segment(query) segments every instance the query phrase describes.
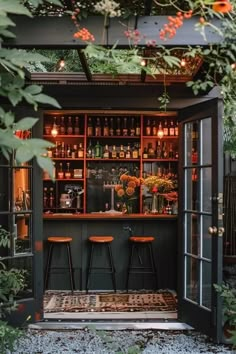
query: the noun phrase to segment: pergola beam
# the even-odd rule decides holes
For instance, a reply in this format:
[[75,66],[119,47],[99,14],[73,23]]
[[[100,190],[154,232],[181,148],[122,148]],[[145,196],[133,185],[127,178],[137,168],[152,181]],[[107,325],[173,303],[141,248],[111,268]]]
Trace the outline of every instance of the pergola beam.
[[[122,20],[121,23],[119,18],[111,18],[109,26],[107,30],[107,42],[103,42],[103,35],[104,29],[102,16],[89,16],[88,18],[81,21],[81,28],[86,27],[90,32],[94,34],[96,40],[94,44],[100,44],[110,46],[114,45],[118,40],[118,47],[123,48],[129,48],[129,44],[123,32],[128,29],[134,29],[137,23],[137,28],[145,37],[139,42],[139,46],[144,47],[148,39],[155,39],[157,43],[167,47],[176,46],[194,46],[198,45],[207,46],[211,43],[217,43],[221,41],[221,37],[218,34],[206,29],[206,35],[207,41],[205,41],[202,35],[195,28],[198,18],[192,18],[184,22],[184,24],[177,32],[176,36],[172,39],[164,42],[159,39],[159,33],[164,24],[168,22],[167,16],[151,16],[133,17],[128,20]],[[30,18],[23,16],[16,16],[11,18],[16,23],[16,27],[11,30],[15,32],[16,38],[12,39],[5,39],[3,46],[19,48],[31,48],[72,49],[84,48],[86,44],[84,42],[74,38],[73,35],[76,29],[73,23],[69,17],[38,17]],[[215,20],[213,25],[220,26],[220,20]]]

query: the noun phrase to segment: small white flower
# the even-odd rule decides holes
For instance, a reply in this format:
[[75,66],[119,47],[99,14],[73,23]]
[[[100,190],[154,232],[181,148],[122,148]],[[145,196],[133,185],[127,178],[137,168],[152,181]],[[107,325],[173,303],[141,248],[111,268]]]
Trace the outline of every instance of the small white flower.
[[100,0],[94,7],[95,11],[104,15],[111,17],[119,17],[121,14],[121,12],[119,8],[120,4],[112,0]]

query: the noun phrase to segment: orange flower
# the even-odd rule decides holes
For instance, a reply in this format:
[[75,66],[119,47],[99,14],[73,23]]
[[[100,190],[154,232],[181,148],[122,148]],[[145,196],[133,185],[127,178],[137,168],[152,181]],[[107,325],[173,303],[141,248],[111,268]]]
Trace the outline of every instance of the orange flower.
[[83,28],[78,31],[79,32],[74,33],[74,38],[78,38],[84,41],[94,41],[95,39],[93,35],[85,28]]
[[212,9],[216,12],[223,13],[227,13],[231,11],[232,11],[232,7],[231,3],[227,0],[220,0],[222,1],[217,1],[213,3]]
[[117,196],[120,197],[124,196],[125,192],[123,188],[120,188],[117,192]]
[[135,189],[131,187],[127,187],[126,190],[127,197],[128,195],[129,197],[133,195],[135,191]]
[[122,174],[120,177],[120,181],[123,181],[121,182],[126,181],[128,180],[130,176],[126,175],[127,174]]

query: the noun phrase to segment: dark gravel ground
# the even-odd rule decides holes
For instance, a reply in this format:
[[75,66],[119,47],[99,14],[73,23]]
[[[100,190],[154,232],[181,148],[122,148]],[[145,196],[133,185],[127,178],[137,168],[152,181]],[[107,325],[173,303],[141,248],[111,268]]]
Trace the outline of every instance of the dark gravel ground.
[[73,354],[77,353],[90,354],[141,354],[173,354],[177,353],[184,354],[190,353],[195,354],[205,353],[206,354],[229,354],[236,353],[230,345],[215,344],[206,336],[194,331],[174,331],[142,330],[104,331],[94,330],[92,329],[55,331],[41,330],[28,330],[26,336],[20,340],[12,354]]

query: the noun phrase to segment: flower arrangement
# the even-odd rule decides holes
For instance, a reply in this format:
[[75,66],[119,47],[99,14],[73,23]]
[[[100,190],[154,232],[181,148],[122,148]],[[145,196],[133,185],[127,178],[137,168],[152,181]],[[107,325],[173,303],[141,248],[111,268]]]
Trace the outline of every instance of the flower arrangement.
[[138,193],[137,195],[138,187],[143,183],[143,179],[142,178],[138,178],[124,173],[120,177],[120,183],[115,186],[115,191],[117,195],[117,196],[123,203],[127,203],[138,198]]
[[164,176],[160,177],[155,175],[152,175],[144,179],[144,184],[148,189],[150,193],[157,193],[161,194],[171,192],[175,187],[173,182],[174,181],[169,178]]

